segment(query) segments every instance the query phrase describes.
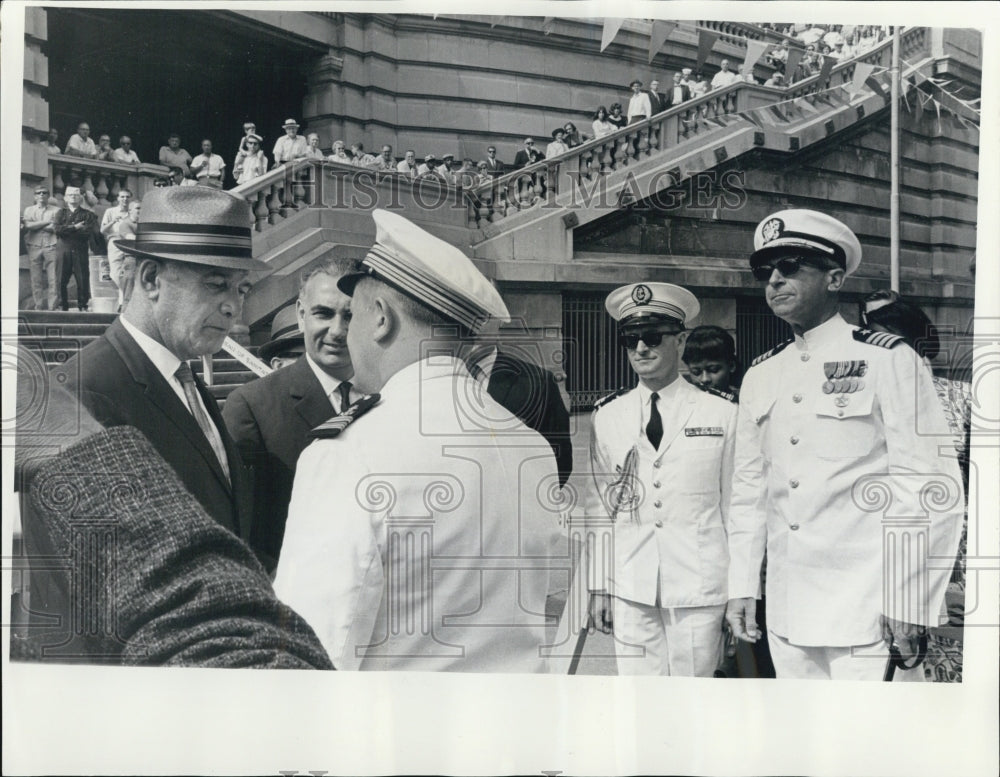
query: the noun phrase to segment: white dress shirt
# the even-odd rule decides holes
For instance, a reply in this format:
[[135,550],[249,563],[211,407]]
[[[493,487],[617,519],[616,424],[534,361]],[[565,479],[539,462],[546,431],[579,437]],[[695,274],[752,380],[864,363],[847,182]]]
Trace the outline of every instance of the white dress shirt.
[[[175,374],[181,363],[180,359],[165,347],[141,331],[123,315],[119,318],[124,328],[133,338],[144,353],[158,370],[186,408],[193,414],[182,385]],[[199,393],[198,400],[202,411],[211,425],[215,439],[212,447],[218,452],[225,456],[225,447],[222,439]],[[224,461],[223,465],[228,466],[228,461]]]
[[[307,354],[305,355],[307,362],[323,388],[324,392],[330,401],[332,407],[335,414],[340,414],[347,408],[341,407],[341,398],[339,390],[342,381],[331,376],[327,373]],[[352,387],[349,394],[351,403],[358,400],[362,395]]]

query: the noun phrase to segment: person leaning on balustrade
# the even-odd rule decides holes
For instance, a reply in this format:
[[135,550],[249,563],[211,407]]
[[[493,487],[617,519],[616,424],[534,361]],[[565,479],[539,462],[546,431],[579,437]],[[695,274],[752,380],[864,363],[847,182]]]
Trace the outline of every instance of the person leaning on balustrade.
[[132,147],[131,137],[123,135],[119,141],[119,147],[112,152],[112,161],[122,164],[140,165],[140,159]]
[[252,133],[245,137],[246,150],[238,152],[234,162],[233,171],[238,186],[263,175],[267,170],[267,160],[261,147],[263,140],[259,135]]
[[595,138],[601,138],[611,134],[619,128],[616,124],[610,121],[607,109],[603,106],[599,106],[596,111],[592,125]]
[[66,155],[76,156],[93,159],[97,157],[97,148],[94,143],[93,139],[89,137],[90,131],[89,125],[85,122],[81,122],[78,126],[76,133],[69,138],[65,151]]

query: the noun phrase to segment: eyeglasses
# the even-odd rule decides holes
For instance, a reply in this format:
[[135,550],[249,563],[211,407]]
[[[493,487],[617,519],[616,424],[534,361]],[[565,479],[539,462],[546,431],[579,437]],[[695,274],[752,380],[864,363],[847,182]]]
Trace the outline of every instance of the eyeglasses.
[[682,330],[671,329],[671,330],[648,329],[629,332],[620,332],[618,338],[619,344],[630,350],[636,349],[640,340],[649,348],[654,348],[660,345],[664,337],[675,336],[680,334]]
[[752,274],[758,282],[767,283],[776,268],[784,278],[794,277],[804,265],[820,269],[830,269],[821,261],[805,256],[781,257],[773,262],[764,262],[752,267]]

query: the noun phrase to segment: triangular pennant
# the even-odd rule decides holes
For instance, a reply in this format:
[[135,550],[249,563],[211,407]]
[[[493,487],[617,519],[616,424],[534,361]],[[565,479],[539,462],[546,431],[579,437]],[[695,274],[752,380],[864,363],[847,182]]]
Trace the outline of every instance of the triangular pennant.
[[783,122],[788,122],[788,118],[777,105],[770,105],[769,109],[771,113]]
[[822,56],[822,64],[819,76],[820,76],[819,80],[821,84],[826,82],[829,77],[836,60],[830,56]]
[[891,95],[887,93],[885,88],[879,80],[876,77],[872,76],[865,80],[864,84],[873,90],[873,92],[880,95],[887,100],[891,99]]
[[542,28],[545,35],[549,35],[553,29],[553,25],[555,17],[544,17],[543,19]]
[[785,67],[785,84],[791,84],[795,79],[795,73],[804,54],[804,50],[796,47],[790,47],[787,55]]
[[849,86],[845,84],[849,93],[853,96],[862,91],[866,82],[871,75],[875,67],[869,63],[858,62],[856,63],[852,80]]
[[721,35],[719,34],[702,28],[698,30],[698,54],[695,68],[695,72],[701,71],[703,66],[709,55],[715,43]]
[[755,111],[744,111],[736,114],[741,118],[750,123],[758,127],[762,127],[761,121],[753,115]]
[[767,108],[758,108],[749,112],[756,118],[760,126],[764,124],[771,126],[776,126],[776,122]]
[[743,74],[752,73],[755,65],[763,54],[771,45],[764,41],[749,39],[747,42],[747,53],[740,71]]
[[804,113],[815,114],[819,112],[817,108],[806,98],[801,98],[796,100],[794,104]]
[[677,26],[677,23],[673,22],[653,21],[651,30],[648,57],[648,62],[651,64],[655,56],[663,46],[669,36]]
[[602,34],[601,53],[612,43],[623,25],[625,18],[605,18]]

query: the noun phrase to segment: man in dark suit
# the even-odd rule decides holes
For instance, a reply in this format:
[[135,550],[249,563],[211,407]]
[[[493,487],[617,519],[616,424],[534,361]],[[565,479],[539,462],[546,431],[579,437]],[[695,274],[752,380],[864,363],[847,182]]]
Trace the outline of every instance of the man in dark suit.
[[[311,430],[344,410],[362,395],[352,388],[353,368],[346,343],[351,299],[337,288],[336,281],[353,267],[348,261],[330,261],[319,265],[306,273],[301,280],[299,297],[294,309],[296,314],[295,329],[304,336],[305,355],[290,365],[238,388],[227,399],[223,416],[249,470],[254,500],[250,543],[268,570],[273,571],[276,566],[282,542],[297,460],[310,441]],[[272,337],[281,342],[279,330]]]
[[[545,159],[544,153],[536,148],[533,139],[529,137],[525,139],[523,148],[516,153],[513,165],[514,170],[521,169],[537,162]],[[522,191],[530,184],[531,189],[535,187],[538,181],[538,175],[533,172],[530,176],[526,175],[518,178],[518,197],[522,196]],[[544,196],[544,181],[543,184],[543,190],[539,196]]]
[[682,82],[682,77],[681,73],[674,73],[672,86],[665,96],[664,106],[661,110],[678,105],[683,102],[689,100],[691,96],[689,86]]
[[[22,348],[18,353],[16,481],[22,500],[22,524],[29,558],[46,557],[45,569],[36,570],[64,591],[62,602],[68,603],[70,589],[78,598],[56,618],[28,629],[20,626],[11,630],[11,659],[36,661],[222,667],[333,668],[310,625],[275,597],[268,575],[245,544],[210,517],[142,433],[126,425],[105,431],[57,381],[39,382],[45,363]],[[36,606],[33,588],[27,607]]]
[[466,360],[472,376],[481,382],[485,381],[487,392],[493,399],[532,429],[540,433],[553,448],[559,475],[559,486],[565,485],[572,471],[573,457],[569,414],[552,373],[530,361],[514,355],[514,346],[507,351],[500,349],[495,332],[483,331],[479,345]]
[[144,434],[214,521],[239,536],[247,539],[250,527],[250,491],[238,450],[225,427],[217,404],[202,382],[193,375],[188,360],[218,352],[232,325],[240,320],[249,270],[267,266],[252,258],[249,205],[242,198],[207,187],[162,188],[145,196],[135,239],[121,247],[136,258],[135,289],[124,312],[104,334],[59,368],[55,378],[77,394],[82,405],[105,427],[133,426]]
[[665,95],[659,91],[659,80],[652,80],[648,91],[652,113],[651,115],[655,115],[666,109],[667,105]]
[[497,159],[497,152],[496,147],[491,145],[487,149],[487,156],[485,160],[486,166],[486,174],[492,177],[500,177],[506,172],[504,163]]

